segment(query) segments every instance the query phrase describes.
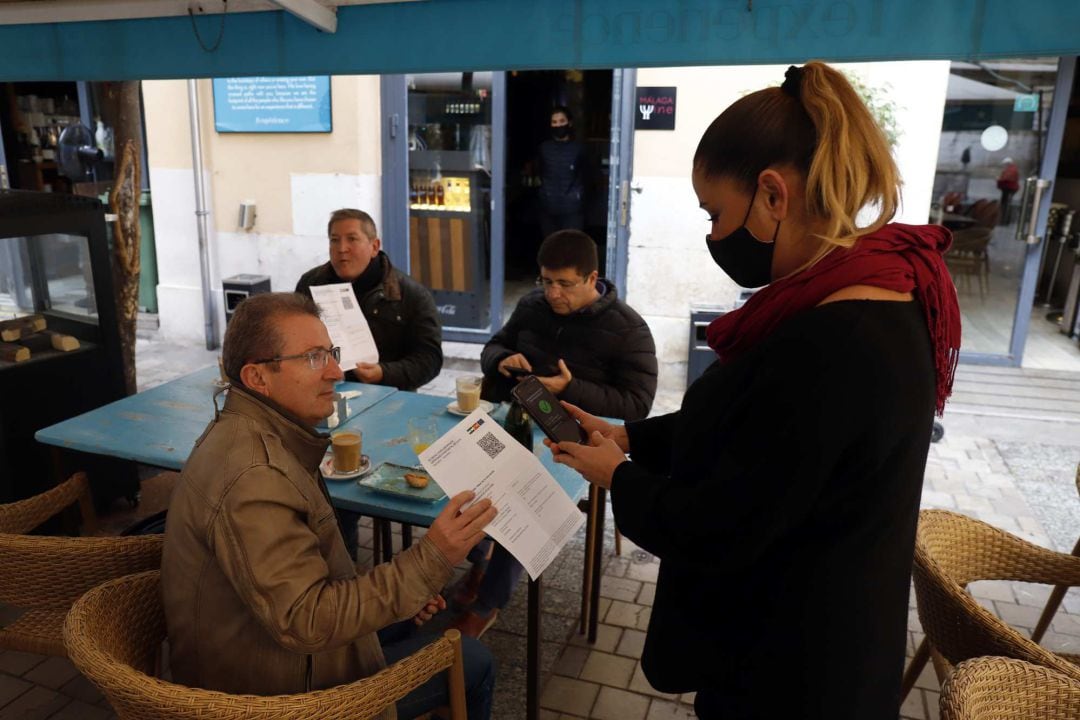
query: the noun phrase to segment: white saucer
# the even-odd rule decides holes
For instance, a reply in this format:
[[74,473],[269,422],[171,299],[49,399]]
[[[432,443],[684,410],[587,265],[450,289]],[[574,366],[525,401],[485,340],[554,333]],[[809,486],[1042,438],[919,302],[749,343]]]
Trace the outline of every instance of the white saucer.
[[361,455],[361,462],[359,467],[356,471],[345,473],[341,473],[334,470],[333,463],[333,455],[332,452],[325,456],[319,467],[321,473],[326,480],[335,481],[342,481],[357,478],[371,471],[372,465],[370,458],[366,455]]
[[[456,400],[449,402],[445,409],[452,414],[464,417],[469,415],[472,411],[464,411],[460,409]],[[485,413],[490,413],[494,408],[494,404],[485,400],[480,400],[477,409]]]

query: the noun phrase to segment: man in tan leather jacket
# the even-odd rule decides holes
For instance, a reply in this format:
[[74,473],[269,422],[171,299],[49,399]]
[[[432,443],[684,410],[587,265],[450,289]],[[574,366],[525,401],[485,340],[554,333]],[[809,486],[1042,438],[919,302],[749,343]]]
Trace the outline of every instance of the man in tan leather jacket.
[[[330,440],[312,427],[333,411],[333,386],[343,375],[316,306],[309,298],[288,292],[253,295],[237,308],[225,336],[222,364],[232,384],[222,409],[197,442],[171,499],[162,564],[162,589],[174,679],[186,685],[232,693],[285,694],[330,687],[368,676],[424,644],[422,638],[383,648],[376,633],[387,626],[414,618],[418,624],[445,606],[439,593],[496,513],[486,499],[461,512],[471,493],[454,496],[419,543],[361,576],[347,553],[318,467]],[[487,719],[494,676],[490,654],[481,644],[464,645],[469,719]],[[386,718],[414,716],[445,703],[445,679],[441,673],[384,714]]]

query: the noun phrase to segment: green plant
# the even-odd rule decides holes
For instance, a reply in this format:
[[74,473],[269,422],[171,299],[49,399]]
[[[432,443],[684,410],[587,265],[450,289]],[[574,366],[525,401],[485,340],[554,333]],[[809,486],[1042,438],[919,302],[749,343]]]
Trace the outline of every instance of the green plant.
[[867,107],[885,135],[891,149],[895,147],[901,133],[897,121],[898,106],[891,96],[892,87],[889,82],[879,86],[873,86],[866,83],[862,77],[851,71],[843,71],[844,75]]

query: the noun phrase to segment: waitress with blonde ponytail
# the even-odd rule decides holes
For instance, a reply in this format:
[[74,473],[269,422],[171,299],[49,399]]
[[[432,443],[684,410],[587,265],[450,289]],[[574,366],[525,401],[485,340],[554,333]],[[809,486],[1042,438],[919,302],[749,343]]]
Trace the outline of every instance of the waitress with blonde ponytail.
[[[612,492],[614,518],[623,534],[662,560],[642,661],[646,677],[657,690],[672,693],[695,692],[698,718],[838,718],[894,720],[898,718],[914,535],[934,412],[941,413],[951,389],[961,338],[956,293],[941,257],[951,238],[944,228],[890,223],[899,202],[900,178],[883,134],[844,76],[822,63],[789,68],[784,84],[742,97],[716,118],[700,140],[692,165],[693,186],[711,227],[706,244],[715,262],[741,286],[764,286],[741,308],[714,321],[707,336],[719,359],[686,392],[680,412],[614,427],[574,407],[568,408],[591,435],[589,445],[551,445],[556,459]],[[873,221],[861,227],[855,220],[864,207]]]

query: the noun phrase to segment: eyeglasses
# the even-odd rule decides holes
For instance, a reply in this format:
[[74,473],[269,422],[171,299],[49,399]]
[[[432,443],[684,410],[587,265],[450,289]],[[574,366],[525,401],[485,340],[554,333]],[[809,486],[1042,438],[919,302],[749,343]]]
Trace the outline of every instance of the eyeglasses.
[[573,282],[566,280],[554,280],[542,277],[537,277],[534,282],[536,286],[542,288],[546,291],[554,287],[562,291],[565,291],[584,284],[588,280],[580,282]]
[[251,364],[263,364],[295,359],[306,359],[309,365],[312,370],[320,370],[326,368],[331,357],[340,364],[341,348],[336,346],[328,349],[324,348],[318,348],[303,353],[286,356],[282,356],[252,361]]

